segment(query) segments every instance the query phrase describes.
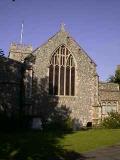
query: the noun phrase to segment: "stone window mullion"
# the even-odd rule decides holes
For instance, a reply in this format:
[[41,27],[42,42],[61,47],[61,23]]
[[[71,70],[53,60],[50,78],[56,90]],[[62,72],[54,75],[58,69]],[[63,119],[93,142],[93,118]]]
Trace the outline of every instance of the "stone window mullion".
[[55,87],[54,89],[55,85],[55,55],[53,58],[53,95],[55,92]]
[[69,95],[71,95],[71,65],[70,67],[70,73],[69,77],[70,81],[69,86]]
[[72,55],[71,55],[69,50],[63,45],[56,50],[52,57],[50,61],[49,74],[49,93],[51,93],[53,95],[57,95],[72,96],[70,95],[74,96],[75,92],[74,93],[75,89],[75,67]]
[[59,60],[59,72],[58,85],[58,95],[60,95],[60,73],[61,63],[60,65],[61,60],[61,56],[60,51],[61,49],[58,50]]
[[65,49],[65,60],[64,58],[65,62],[64,66],[65,64],[64,69],[64,95],[66,95],[66,59],[67,61],[66,54],[66,47]]
[[69,57],[70,61],[70,78],[69,76],[70,80],[70,87],[69,85],[70,90],[69,91],[69,95],[71,95],[71,57]]

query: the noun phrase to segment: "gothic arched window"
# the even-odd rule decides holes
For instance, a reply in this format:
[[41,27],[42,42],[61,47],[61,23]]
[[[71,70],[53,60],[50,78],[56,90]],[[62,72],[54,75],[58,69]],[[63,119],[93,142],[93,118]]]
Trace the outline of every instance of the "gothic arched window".
[[75,65],[73,57],[68,49],[63,45],[59,47],[52,56],[50,61],[49,72],[49,94],[54,95],[63,95],[74,96],[75,94]]

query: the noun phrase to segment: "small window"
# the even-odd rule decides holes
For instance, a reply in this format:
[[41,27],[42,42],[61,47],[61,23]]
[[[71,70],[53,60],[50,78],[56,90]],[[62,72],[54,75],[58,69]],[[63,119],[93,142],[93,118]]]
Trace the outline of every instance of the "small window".
[[102,113],[103,117],[108,115],[108,113],[113,111],[116,112],[117,110],[117,100],[116,102],[112,101],[108,102],[110,101],[104,101],[106,102],[102,102]]

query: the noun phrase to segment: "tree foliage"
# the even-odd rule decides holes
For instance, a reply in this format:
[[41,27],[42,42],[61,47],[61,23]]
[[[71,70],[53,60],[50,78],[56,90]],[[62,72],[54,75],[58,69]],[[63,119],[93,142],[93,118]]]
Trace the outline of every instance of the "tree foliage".
[[115,75],[113,75],[108,78],[108,82],[116,83],[120,84],[120,70],[118,68],[115,72]]
[[4,56],[4,52],[1,48],[0,50],[0,57],[3,56]]
[[105,117],[102,122],[102,126],[105,128],[111,128],[115,129],[116,128],[120,128],[120,114],[117,112],[112,112],[114,111],[108,113],[108,117]]

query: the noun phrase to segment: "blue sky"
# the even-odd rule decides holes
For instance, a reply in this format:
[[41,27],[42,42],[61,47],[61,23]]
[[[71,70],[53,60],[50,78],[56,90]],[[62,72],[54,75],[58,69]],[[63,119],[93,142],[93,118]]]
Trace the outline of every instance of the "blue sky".
[[0,46],[5,52],[7,56],[10,44],[12,42],[20,43],[20,36],[21,24],[24,20],[24,28],[23,43],[28,44],[32,44],[34,48],[39,46],[43,43],[50,37],[56,33],[59,29],[61,22],[64,22],[66,25],[66,29],[71,35],[97,64],[97,70],[101,80],[106,80],[110,75],[114,74],[115,69],[117,64],[120,64],[120,0],[43,0],[15,0],[15,3],[11,0],[0,0]]

